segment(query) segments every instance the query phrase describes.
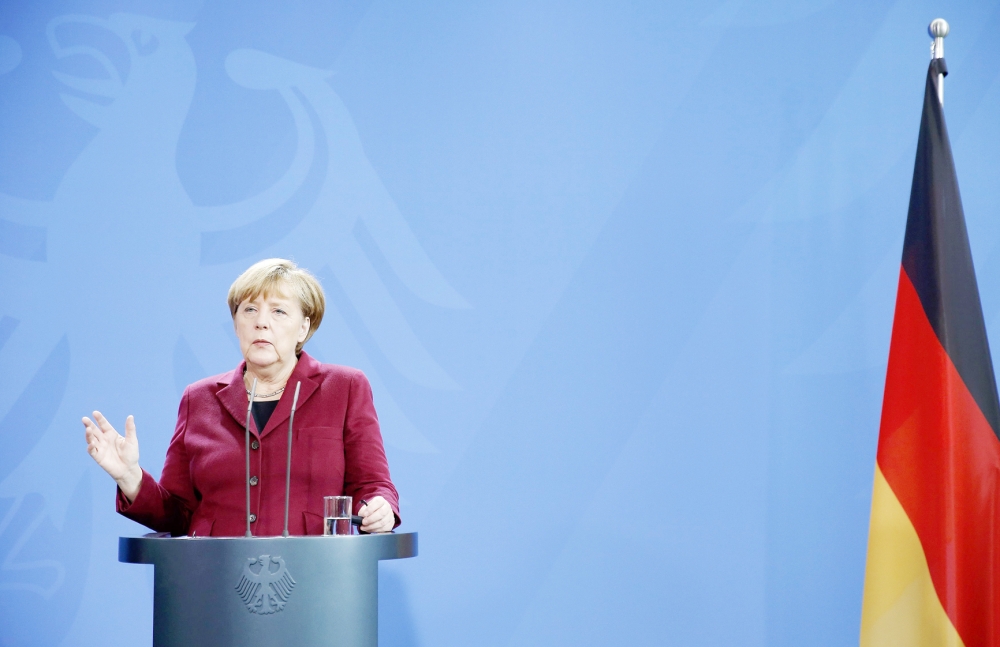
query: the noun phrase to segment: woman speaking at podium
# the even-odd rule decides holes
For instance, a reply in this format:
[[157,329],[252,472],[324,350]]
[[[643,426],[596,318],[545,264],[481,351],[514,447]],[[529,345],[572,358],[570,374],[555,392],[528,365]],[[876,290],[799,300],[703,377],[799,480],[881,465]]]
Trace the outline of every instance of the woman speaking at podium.
[[252,410],[250,463],[251,529],[255,536],[280,536],[284,527],[287,427],[297,383],[300,389],[294,420],[290,495],[289,532],[294,535],[323,534],[323,496],[352,495],[355,513],[363,518],[363,532],[388,532],[399,524],[397,492],[391,481],[369,383],[361,370],[319,363],[301,349],[322,321],[326,302],[321,287],[312,275],[285,259],[268,259],[254,264],[233,282],[227,298],[244,361],[233,371],[199,381],[187,387],[181,399],[175,431],[170,443],[159,482],[139,466],[139,449],[133,416],[127,417],[124,437],[97,411],[83,421],[88,453],[118,484],[117,511],[153,530],[179,536],[242,536],[246,529],[245,425],[252,383],[257,380]]

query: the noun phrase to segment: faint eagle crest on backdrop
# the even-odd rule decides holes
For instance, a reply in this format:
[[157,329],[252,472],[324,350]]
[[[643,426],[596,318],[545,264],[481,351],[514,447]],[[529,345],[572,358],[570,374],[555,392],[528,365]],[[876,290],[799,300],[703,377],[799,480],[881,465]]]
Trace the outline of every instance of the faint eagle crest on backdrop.
[[[279,180],[256,195],[230,205],[194,205],[177,172],[177,145],[195,93],[198,66],[186,37],[194,24],[120,13],[105,18],[67,14],[50,20],[46,34],[52,51],[65,69],[52,71],[62,89],[60,99],[75,114],[98,131],[64,175],[52,201],[28,200],[0,193],[0,263],[9,276],[32,276],[40,263],[75,267],[71,281],[61,281],[68,299],[103,303],[108,311],[144,312],[142,289],[120,289],[116,282],[156,286],[169,274],[186,286],[205,284],[205,276],[235,275],[256,259],[288,252],[301,266],[311,269],[338,298],[330,300],[322,334],[310,348],[323,360],[353,365],[365,370],[377,395],[386,444],[412,452],[436,452],[436,448],[408,419],[386,388],[373,359],[382,360],[403,378],[424,388],[450,390],[459,388],[418,337],[383,277],[421,301],[441,308],[463,309],[471,307],[433,264],[370,163],[351,115],[329,81],[331,73],[252,49],[235,49],[225,59],[226,74],[240,87],[281,96],[295,124],[295,155]],[[178,326],[172,355],[143,357],[148,366],[173,366],[177,386],[205,377],[202,365],[219,366],[220,349],[233,348],[217,324],[201,319]],[[37,368],[45,358],[41,346],[33,362],[18,364]],[[217,312],[215,300],[194,307]],[[119,277],[121,266],[128,266],[130,278]],[[100,330],[87,343],[102,343]],[[53,349],[58,336],[50,339],[44,353]]]
[[284,560],[279,556],[262,555],[256,558],[249,558],[244,566],[240,580],[235,588],[249,611],[258,614],[269,614],[282,611],[296,583],[287,570]]

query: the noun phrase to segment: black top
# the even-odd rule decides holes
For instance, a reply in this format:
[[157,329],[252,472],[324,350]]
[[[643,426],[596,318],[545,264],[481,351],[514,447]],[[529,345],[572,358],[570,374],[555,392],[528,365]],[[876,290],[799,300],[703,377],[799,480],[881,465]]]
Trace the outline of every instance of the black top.
[[262,432],[278,404],[279,400],[271,401],[255,401],[252,406],[252,414],[258,430],[258,432]]

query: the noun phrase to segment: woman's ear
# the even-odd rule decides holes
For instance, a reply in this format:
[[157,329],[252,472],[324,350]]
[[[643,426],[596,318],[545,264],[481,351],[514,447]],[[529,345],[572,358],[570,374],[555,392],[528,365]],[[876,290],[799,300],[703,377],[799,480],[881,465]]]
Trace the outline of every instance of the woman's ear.
[[310,318],[305,316],[297,339],[298,343],[301,343],[305,340],[310,328]]

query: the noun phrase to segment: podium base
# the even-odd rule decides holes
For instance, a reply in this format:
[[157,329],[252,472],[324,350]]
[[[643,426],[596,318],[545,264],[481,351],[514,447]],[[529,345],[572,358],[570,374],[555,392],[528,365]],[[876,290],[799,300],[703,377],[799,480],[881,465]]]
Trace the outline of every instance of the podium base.
[[173,538],[155,535],[119,539],[119,562],[154,564],[154,647],[190,647],[199,645],[243,647],[291,645],[302,647],[341,645],[378,647],[378,561],[417,556],[417,533],[385,534],[332,537],[212,538]]

